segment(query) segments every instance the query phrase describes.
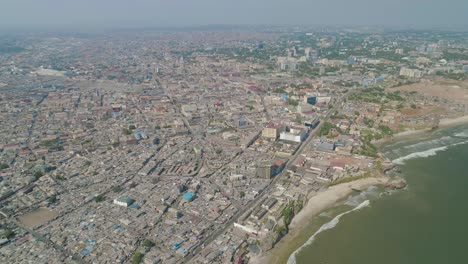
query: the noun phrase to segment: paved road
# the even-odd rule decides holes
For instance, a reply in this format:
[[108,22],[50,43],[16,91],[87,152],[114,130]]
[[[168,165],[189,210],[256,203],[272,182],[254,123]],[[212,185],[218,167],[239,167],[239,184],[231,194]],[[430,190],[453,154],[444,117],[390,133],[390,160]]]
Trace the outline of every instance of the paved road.
[[264,96],[259,96],[261,97],[261,101],[264,108],[264,110],[266,114],[268,120],[271,120],[271,116],[270,112],[269,112],[264,99]]

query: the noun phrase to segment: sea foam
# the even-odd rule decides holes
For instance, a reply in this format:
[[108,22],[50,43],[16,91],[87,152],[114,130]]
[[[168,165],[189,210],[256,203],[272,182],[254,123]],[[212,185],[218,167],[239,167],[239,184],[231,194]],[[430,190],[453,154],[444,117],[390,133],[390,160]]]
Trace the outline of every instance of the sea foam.
[[447,136],[436,139],[427,141],[425,141],[410,145],[404,147],[405,149],[414,150],[420,150],[428,147],[432,147],[450,144],[454,142],[453,138],[450,136]]
[[288,259],[287,264],[296,264],[296,258],[295,256],[305,247],[309,245],[314,241],[316,236],[320,233],[327,230],[334,228],[339,222],[340,218],[345,215],[354,211],[359,210],[365,207],[369,206],[370,202],[369,200],[366,200],[354,208],[338,215],[330,221],[321,226],[318,231],[315,232],[302,246],[292,253]]
[[365,190],[361,192],[357,195],[354,195],[350,196],[344,204],[350,206],[355,207],[360,205],[363,201],[367,200],[371,200],[379,197],[379,190],[377,186],[370,186]]
[[451,147],[468,143],[468,141],[462,141],[464,142],[460,142],[445,146],[430,149],[422,151],[416,152],[410,154],[396,159],[392,161],[393,163],[402,165],[403,164],[408,160],[418,158],[424,158],[436,155],[438,151],[444,151]]
[[458,133],[453,136],[467,138],[468,136],[468,132],[460,132],[462,133]]
[[392,161],[393,163],[402,165],[403,164],[408,160],[418,158],[423,158],[433,156],[437,154],[437,152],[446,150],[449,147],[447,146],[443,146],[445,147],[440,147],[427,150],[418,152],[412,153],[406,156],[402,157],[399,158]]

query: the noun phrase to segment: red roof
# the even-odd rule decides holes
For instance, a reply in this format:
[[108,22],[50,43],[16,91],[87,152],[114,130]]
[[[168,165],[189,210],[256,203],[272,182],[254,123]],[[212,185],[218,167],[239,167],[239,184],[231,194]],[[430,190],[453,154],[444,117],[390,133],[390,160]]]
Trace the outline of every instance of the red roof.
[[280,167],[283,163],[284,162],[280,160],[276,160],[275,162],[274,160],[274,165],[278,167]]
[[345,163],[343,162],[337,161],[333,161],[330,163],[330,167],[344,168],[345,167]]

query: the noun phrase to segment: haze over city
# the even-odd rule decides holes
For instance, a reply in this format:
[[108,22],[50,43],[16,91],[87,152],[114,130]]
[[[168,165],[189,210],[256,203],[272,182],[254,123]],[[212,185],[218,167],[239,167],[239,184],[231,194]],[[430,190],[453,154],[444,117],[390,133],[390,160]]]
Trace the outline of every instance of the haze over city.
[[61,29],[65,28],[84,29],[151,27],[176,27],[207,25],[211,24],[254,25],[277,24],[334,25],[379,25],[402,26],[468,26],[468,20],[465,16],[468,12],[468,1],[460,0],[439,1],[435,0],[348,0],[313,1],[305,0],[196,0],[103,0],[99,1],[89,0],[72,1],[50,0],[17,0],[13,1],[5,0],[0,5],[0,25],[2,29],[14,28]]

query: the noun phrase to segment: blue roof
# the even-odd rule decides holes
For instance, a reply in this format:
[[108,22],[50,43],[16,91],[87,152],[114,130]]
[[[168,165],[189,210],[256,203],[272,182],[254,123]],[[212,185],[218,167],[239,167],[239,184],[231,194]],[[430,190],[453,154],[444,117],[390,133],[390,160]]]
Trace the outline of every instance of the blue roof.
[[85,256],[91,252],[93,248],[91,246],[87,246],[84,250],[81,251],[81,253],[84,257]]
[[188,200],[192,200],[193,196],[194,198],[194,193],[190,192],[187,192],[183,195],[183,199]]

